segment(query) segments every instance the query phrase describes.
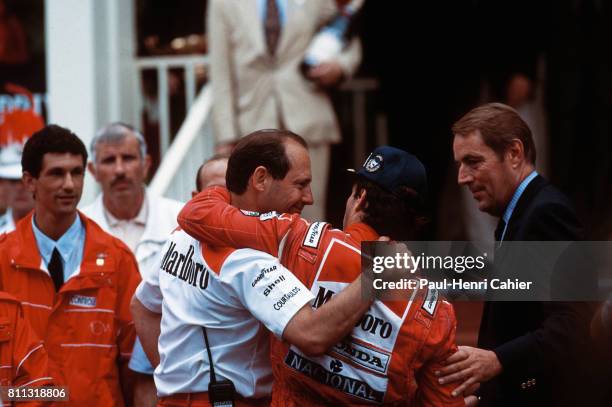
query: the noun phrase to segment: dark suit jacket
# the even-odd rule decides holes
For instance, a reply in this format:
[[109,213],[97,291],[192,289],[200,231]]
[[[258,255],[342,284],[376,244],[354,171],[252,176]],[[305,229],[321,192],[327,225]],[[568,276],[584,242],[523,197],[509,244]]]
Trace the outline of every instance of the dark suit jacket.
[[[479,335],[479,347],[494,350],[503,367],[503,374],[482,386],[483,406],[553,406],[576,405],[573,400],[582,400],[584,386],[579,385],[577,379],[584,363],[580,360],[588,330],[590,306],[584,304],[561,302],[490,302],[485,304]],[[517,203],[506,230],[504,241],[576,241],[582,238],[582,228],[567,198],[543,178],[538,176],[530,182]],[[497,250],[495,262],[498,262],[501,253]],[[496,241],[502,232],[498,226]]]

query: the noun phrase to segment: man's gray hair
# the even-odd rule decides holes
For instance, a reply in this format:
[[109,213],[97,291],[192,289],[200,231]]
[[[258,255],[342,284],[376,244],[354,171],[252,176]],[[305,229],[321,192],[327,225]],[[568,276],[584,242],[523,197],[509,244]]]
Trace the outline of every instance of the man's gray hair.
[[130,134],[134,135],[138,141],[141,158],[143,160],[147,153],[147,147],[145,139],[141,132],[132,126],[128,124],[120,122],[113,122],[99,129],[95,136],[90,143],[90,150],[94,166],[96,161],[96,148],[99,143],[117,143],[121,141]]

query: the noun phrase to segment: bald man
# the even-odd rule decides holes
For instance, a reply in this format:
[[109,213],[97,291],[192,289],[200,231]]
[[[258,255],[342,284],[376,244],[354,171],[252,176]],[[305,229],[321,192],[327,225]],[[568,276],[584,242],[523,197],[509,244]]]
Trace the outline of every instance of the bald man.
[[224,186],[226,185],[225,178],[229,156],[219,154],[213,156],[204,162],[198,169],[196,177],[196,190],[192,191],[192,197],[193,197],[206,188],[213,185],[219,185]]

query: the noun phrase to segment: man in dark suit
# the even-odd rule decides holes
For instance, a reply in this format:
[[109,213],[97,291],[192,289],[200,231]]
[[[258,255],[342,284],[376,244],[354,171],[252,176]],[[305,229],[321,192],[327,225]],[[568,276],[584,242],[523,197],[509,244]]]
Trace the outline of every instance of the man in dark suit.
[[[585,400],[584,385],[578,386],[575,379],[584,364],[580,357],[582,340],[586,338],[589,308],[585,304],[562,302],[499,302],[487,301],[485,305],[479,335],[478,348],[464,347],[447,361],[448,365],[439,372],[441,382],[462,381],[456,390],[459,395],[466,387],[478,382],[482,383],[482,406],[547,406],[572,405]],[[496,102],[475,108],[453,125],[454,142],[453,146],[454,158],[458,165],[458,183],[469,188],[480,210],[500,218],[495,236],[499,246],[504,241],[572,241],[581,239],[582,228],[567,198],[535,171],[536,152],[530,129],[511,107]],[[496,267],[502,253],[498,250],[496,254]],[[512,256],[524,256],[523,252]]]

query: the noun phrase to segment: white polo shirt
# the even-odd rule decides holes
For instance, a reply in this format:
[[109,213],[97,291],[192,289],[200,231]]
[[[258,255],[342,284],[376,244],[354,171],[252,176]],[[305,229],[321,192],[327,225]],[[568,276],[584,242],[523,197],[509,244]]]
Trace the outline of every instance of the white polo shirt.
[[142,281],[136,292],[137,298],[150,310],[162,313],[161,330],[159,341],[160,363],[155,370],[154,377],[159,396],[207,391],[209,380],[209,363],[201,326],[206,327],[217,377],[232,380],[238,394],[249,399],[270,396],[273,378],[269,358],[269,331],[280,337],[291,318],[305,305],[314,299],[310,291],[288,270],[269,254],[249,249],[225,249],[216,251],[202,245],[183,231],[175,231],[162,250],[163,257],[158,272],[145,274],[158,275],[158,283],[153,276]]
[[130,249],[134,253],[136,253],[136,248],[144,233],[148,217],[148,200],[146,194],[142,204],[136,217],[131,219],[118,219],[103,205],[103,214],[105,217],[108,228],[108,232],[112,235],[122,240]]

